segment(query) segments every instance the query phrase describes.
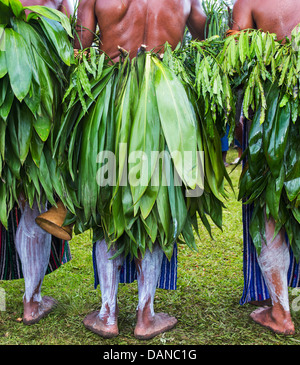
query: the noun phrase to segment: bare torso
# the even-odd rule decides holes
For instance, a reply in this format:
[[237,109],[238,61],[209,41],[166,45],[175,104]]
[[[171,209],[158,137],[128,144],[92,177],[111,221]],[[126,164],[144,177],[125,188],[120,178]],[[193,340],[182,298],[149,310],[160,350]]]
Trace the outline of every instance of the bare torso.
[[[130,52],[130,56],[135,56],[139,47],[143,44],[147,46],[147,50],[159,49],[167,42],[174,47],[182,40],[186,24],[190,26],[196,38],[202,38],[205,24],[206,18],[203,14],[198,0],[109,0],[86,0],[79,5],[78,14],[81,25],[95,32],[96,24],[99,24],[101,43],[101,49],[109,55],[112,59],[116,60],[119,56],[118,45]],[[81,38],[84,48],[90,46],[93,37],[85,32],[81,32]],[[90,21],[92,16],[95,22]]]
[[276,33],[279,40],[281,40],[290,35],[292,30],[300,23],[300,0],[237,0],[234,6],[233,13],[233,22],[234,20],[233,29],[237,30],[250,28],[255,29],[260,29],[265,32]]
[[174,47],[181,41],[188,16],[190,12],[190,2],[177,0],[170,2],[158,0],[147,1],[139,0],[134,1],[126,0],[111,0],[108,2],[104,0],[97,0],[96,7],[96,14],[101,33],[102,49],[109,54],[116,56],[117,48],[118,45],[136,54],[138,48],[143,44],[147,45],[147,50],[164,45],[167,40]]

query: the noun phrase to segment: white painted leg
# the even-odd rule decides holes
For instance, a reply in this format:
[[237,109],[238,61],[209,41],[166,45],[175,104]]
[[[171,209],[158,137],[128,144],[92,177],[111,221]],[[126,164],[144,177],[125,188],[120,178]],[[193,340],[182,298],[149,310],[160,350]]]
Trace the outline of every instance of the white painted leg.
[[137,310],[141,312],[145,311],[146,307],[152,317],[154,315],[154,298],[159,277],[161,271],[161,267],[163,258],[163,251],[160,246],[157,244],[154,245],[152,253],[147,249],[143,259],[136,261],[137,267],[137,276],[139,297]]
[[23,300],[24,304],[24,314],[23,321],[27,324],[37,323],[42,317],[50,311],[52,307],[56,304],[52,298],[46,297],[44,300],[41,296],[41,288],[48,264],[51,250],[51,235],[42,230],[35,222],[35,218],[41,213],[38,209],[37,203],[34,203],[32,210],[26,202],[25,204],[16,234],[15,245],[22,264],[22,268],[25,284],[25,292]]
[[154,337],[159,334],[171,329],[176,325],[177,321],[175,317],[171,317],[165,313],[160,313],[156,314],[154,311],[154,300],[158,279],[160,274],[163,257],[163,251],[160,246],[158,244],[154,245],[152,253],[147,249],[143,259],[136,260],[138,285],[139,298],[137,310],[137,324],[134,333],[136,338],[141,339],[149,339]]
[[113,260],[110,258],[115,254],[115,250],[111,249],[111,250],[107,252],[107,245],[105,241],[100,241],[102,242],[97,242],[96,251],[97,266],[101,292],[102,298],[102,305],[100,310],[99,315],[101,319],[107,321],[107,325],[115,324],[117,319],[117,313],[118,309],[117,304],[117,297],[118,289],[120,278],[120,271],[124,260],[124,256],[119,256]]
[[41,301],[41,286],[49,261],[51,246],[51,235],[42,230],[35,222],[35,219],[40,213],[35,202],[32,210],[26,202],[25,207],[22,213],[21,219],[16,234],[16,242],[15,242],[18,254],[22,263],[22,269],[25,281],[25,293],[24,298],[27,302],[33,299],[36,301]]
[[108,250],[105,240],[96,242],[96,248],[95,252],[97,263],[97,267],[102,299],[102,303],[100,311],[96,311],[91,313],[85,317],[84,322],[85,327],[103,337],[108,338],[114,337],[118,335],[118,313],[117,296],[120,277],[120,272],[124,259],[123,254],[112,260],[111,259],[115,253],[114,249]]
[[258,259],[259,264],[264,278],[269,291],[272,302],[272,307],[266,307],[260,308],[251,313],[251,318],[256,322],[268,328],[277,333],[284,334],[294,334],[294,326],[291,318],[289,306],[288,289],[287,275],[289,267],[290,259],[289,250],[285,239],[284,230],[280,231],[274,239],[275,225],[275,221],[271,219],[266,222],[266,244],[262,242],[262,249]]
[[277,303],[281,305],[284,310],[288,312],[289,308],[288,289],[287,276],[290,260],[289,250],[284,236],[284,232],[282,231],[273,239],[275,228],[275,223],[273,220],[266,223],[266,233],[267,245],[263,241],[261,253],[258,258],[258,262],[264,277],[266,284],[268,288],[273,305]]

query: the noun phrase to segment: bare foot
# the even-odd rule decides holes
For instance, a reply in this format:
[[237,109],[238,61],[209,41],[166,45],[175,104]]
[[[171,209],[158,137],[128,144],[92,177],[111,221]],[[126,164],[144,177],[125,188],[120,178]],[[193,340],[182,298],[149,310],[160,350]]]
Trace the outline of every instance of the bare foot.
[[115,337],[119,334],[118,327],[117,323],[113,324],[106,324],[104,320],[102,320],[99,316],[99,311],[94,311],[86,316],[83,321],[85,327],[91,331],[95,333],[104,338],[110,338]]
[[146,340],[150,339],[162,333],[172,329],[177,323],[177,319],[174,317],[172,317],[165,313],[159,313],[154,315],[150,321],[149,321],[146,326],[145,323],[138,320],[134,333],[134,335],[137,339]]
[[257,323],[265,327],[278,334],[289,335],[293,335],[295,332],[294,325],[290,317],[290,313],[280,314],[274,310],[274,307],[263,307],[257,309],[251,313],[250,317]]
[[44,296],[41,302],[35,302],[31,301],[26,303],[25,301],[24,304],[24,308],[23,323],[26,325],[36,324],[37,323],[44,317],[48,314],[57,306],[58,302],[54,299],[48,296]]

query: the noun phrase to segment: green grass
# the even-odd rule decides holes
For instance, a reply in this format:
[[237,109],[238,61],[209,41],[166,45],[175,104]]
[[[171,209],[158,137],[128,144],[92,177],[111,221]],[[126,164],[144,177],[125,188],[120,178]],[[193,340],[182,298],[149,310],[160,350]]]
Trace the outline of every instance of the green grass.
[[[174,291],[156,290],[155,311],[165,311],[177,317],[178,323],[174,329],[146,342],[135,339],[133,333],[135,322],[135,312],[138,296],[136,282],[131,284],[121,284],[119,288],[119,323],[120,335],[113,339],[103,339],[83,327],[82,320],[87,314],[100,307],[101,295],[99,288],[95,290],[93,286],[92,247],[89,232],[76,237],[70,242],[73,259],[55,272],[45,277],[43,285],[43,295],[51,295],[59,301],[58,307],[48,316],[35,325],[27,326],[17,320],[22,317],[24,285],[23,280],[0,282],[0,287],[6,291],[6,311],[0,312],[0,344],[5,345],[27,344],[32,345],[180,345],[288,345],[300,345],[300,311],[291,311],[297,334],[288,337],[277,335],[254,323],[248,316],[255,307],[248,304],[243,306],[239,304],[243,289],[242,256],[242,218],[241,203],[236,200],[238,179],[241,169],[240,165],[231,175],[235,190],[235,195],[229,190],[229,198],[226,202],[227,209],[224,213],[224,225],[223,232],[213,226],[213,241],[204,229],[198,242],[198,253],[192,252],[183,245],[179,245],[178,289]],[[229,163],[237,157],[235,150],[230,150],[227,159]],[[291,295],[290,302],[296,298]]]

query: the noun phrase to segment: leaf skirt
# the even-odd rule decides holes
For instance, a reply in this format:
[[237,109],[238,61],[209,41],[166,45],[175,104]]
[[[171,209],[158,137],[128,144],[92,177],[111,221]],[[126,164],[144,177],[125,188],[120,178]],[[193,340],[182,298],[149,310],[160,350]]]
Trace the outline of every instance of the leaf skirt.
[[213,135],[207,132],[195,89],[192,84],[187,83],[154,53],[141,51],[132,61],[128,56],[113,64],[104,54],[97,56],[92,48],[89,55],[83,54],[70,78],[70,86],[64,98],[68,103],[54,146],[54,156],[60,166],[66,166],[76,194],[75,214],[70,212],[65,222],[74,224],[75,233],[80,233],[92,228],[95,241],[104,238],[110,246],[116,244],[118,254],[122,253],[136,257],[144,254],[147,248],[151,251],[155,241],[161,246],[168,258],[172,256],[174,242],[186,243],[191,249],[197,249],[194,233],[199,233],[199,223],[211,233],[211,222],[222,228],[223,197],[225,196],[224,181],[227,177],[222,158],[220,136],[215,126]]
[[63,171],[58,172],[56,161],[52,159],[52,142],[55,135],[62,111],[61,101],[64,95],[68,68],[74,60],[73,49],[66,31],[70,25],[67,18],[57,11],[38,6],[30,7],[31,14],[27,17],[24,9],[19,2],[16,6],[2,4],[0,24],[0,192],[0,220],[4,227],[8,229],[8,218],[11,211],[19,202],[21,192],[31,207],[34,201],[44,204],[47,200],[51,204],[55,204],[56,191],[64,201],[68,198],[71,203],[69,189],[61,178]]
[[276,83],[266,82],[264,91],[266,96],[266,116],[264,122],[260,123],[261,106],[254,113],[249,132],[248,148],[246,150],[246,163],[239,182],[239,199],[244,199],[246,204],[253,203],[253,212],[249,227],[251,236],[259,254],[262,243],[265,239],[265,219],[273,218],[276,222],[275,235],[283,228],[286,232],[295,258],[299,262],[300,254],[300,215],[299,211],[300,195],[300,121],[299,117],[293,117],[293,105],[292,101],[283,102],[284,92]]

